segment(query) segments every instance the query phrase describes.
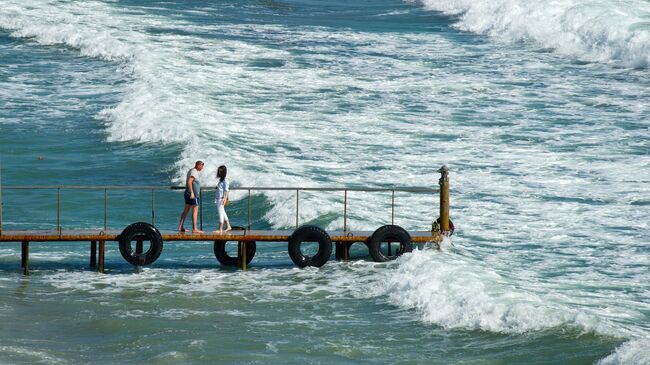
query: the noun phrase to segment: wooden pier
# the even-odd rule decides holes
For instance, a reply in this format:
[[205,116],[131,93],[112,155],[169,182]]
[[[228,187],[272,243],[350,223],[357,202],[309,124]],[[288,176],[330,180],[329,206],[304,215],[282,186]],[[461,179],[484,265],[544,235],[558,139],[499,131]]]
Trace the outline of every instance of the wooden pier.
[[[352,188],[321,189],[317,188],[235,188],[230,190],[247,190],[249,194],[249,214],[247,227],[236,227],[231,231],[220,233],[214,232],[198,233],[171,231],[159,231],[152,223],[142,222],[134,223],[121,230],[106,228],[106,220],[104,229],[65,230],[60,228],[59,215],[57,210],[57,230],[2,230],[2,211],[0,207],[0,242],[21,242],[21,265],[26,276],[29,272],[29,242],[90,242],[90,267],[97,267],[99,272],[104,272],[105,242],[118,242],[122,256],[136,267],[152,264],[161,254],[163,242],[186,241],[214,241],[215,256],[222,265],[240,266],[244,271],[255,254],[257,242],[288,242],[289,255],[295,264],[301,267],[308,266],[321,266],[329,260],[334,245],[336,259],[348,260],[349,256],[349,247],[354,243],[361,242],[367,245],[371,256],[376,261],[388,261],[412,250],[413,243],[433,243],[438,245],[443,241],[443,237],[452,234],[454,227],[449,218],[449,189],[448,170],[444,165],[440,170],[439,189],[419,188],[368,189]],[[344,230],[328,232],[314,225],[298,226],[298,213],[296,213],[296,230],[252,230],[250,220],[250,197],[253,190],[340,191],[345,193],[344,216]],[[440,193],[439,219],[425,225],[431,225],[431,230],[408,232],[402,228],[393,224],[385,225],[374,231],[352,231],[347,228],[347,191],[393,191],[392,214],[394,220],[394,192],[430,193]],[[312,256],[306,255],[300,246],[304,244],[318,245],[318,252]],[[237,244],[237,256],[230,256],[226,249],[226,243]],[[3,189],[55,188],[59,190],[67,187],[5,187]],[[152,188],[152,217],[154,216],[153,207],[153,189],[162,189],[159,187]],[[110,187],[85,187],[95,189],[107,189]],[[183,189],[178,187],[166,187],[166,189]],[[296,212],[298,208],[298,200],[296,200]]]

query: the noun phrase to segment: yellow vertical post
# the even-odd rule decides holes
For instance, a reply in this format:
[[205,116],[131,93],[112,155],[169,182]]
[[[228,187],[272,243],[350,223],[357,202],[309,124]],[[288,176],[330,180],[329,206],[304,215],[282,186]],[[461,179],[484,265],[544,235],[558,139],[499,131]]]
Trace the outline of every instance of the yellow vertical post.
[[449,189],[448,168],[443,165],[438,171],[442,174],[439,181],[440,189],[440,228],[443,233],[450,231],[449,216],[449,204],[450,206],[449,197]]
[[28,265],[29,255],[29,242],[27,241],[22,241],[21,246],[21,267],[22,265],[24,275],[29,275]]
[[103,273],[104,273],[104,267],[105,241],[100,239],[99,244],[98,263],[98,272]]

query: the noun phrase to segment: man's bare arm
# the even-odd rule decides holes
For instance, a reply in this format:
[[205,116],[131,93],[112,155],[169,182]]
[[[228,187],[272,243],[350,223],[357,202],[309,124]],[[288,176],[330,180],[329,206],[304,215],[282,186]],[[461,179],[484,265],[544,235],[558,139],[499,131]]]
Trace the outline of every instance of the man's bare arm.
[[190,194],[190,199],[192,199],[196,196],[195,195],[193,191],[193,188],[192,183],[194,179],[194,177],[192,176],[190,176],[187,178],[186,185],[188,187]]

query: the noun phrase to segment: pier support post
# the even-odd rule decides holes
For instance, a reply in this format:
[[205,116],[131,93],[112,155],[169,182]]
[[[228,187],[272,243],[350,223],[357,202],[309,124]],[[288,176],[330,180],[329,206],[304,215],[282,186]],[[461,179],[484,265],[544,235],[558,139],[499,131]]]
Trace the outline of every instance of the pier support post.
[[449,189],[448,168],[443,165],[438,171],[442,174],[439,181],[440,189],[440,231],[444,234],[450,231],[449,214],[449,208],[450,204],[449,199]]
[[336,250],[335,253],[336,259],[340,261],[340,260],[347,261],[349,260],[349,250],[350,244],[349,246],[347,242],[335,242],[335,246]]
[[90,267],[92,268],[96,267],[97,263],[97,245],[96,241],[91,241],[90,244]]
[[100,239],[99,244],[98,263],[98,272],[103,273],[104,273],[104,261],[105,241]]
[[25,275],[29,275],[29,269],[28,271],[29,261],[29,242],[27,241],[22,241],[21,246],[21,265],[23,269],[23,274]]
[[143,240],[141,239],[137,239],[136,242],[136,254],[140,255],[141,254],[143,253]]
[[242,241],[241,244],[241,260],[242,270],[245,271],[246,271],[246,263],[247,259],[246,254],[246,241]]

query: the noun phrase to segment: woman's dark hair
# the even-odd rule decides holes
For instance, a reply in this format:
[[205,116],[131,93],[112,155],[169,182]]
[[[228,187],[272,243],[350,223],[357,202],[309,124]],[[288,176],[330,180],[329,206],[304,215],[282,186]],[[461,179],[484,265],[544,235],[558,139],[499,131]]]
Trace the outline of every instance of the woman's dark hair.
[[227,174],[227,169],[225,165],[222,165],[218,167],[217,176],[220,180],[221,181],[223,181],[225,178]]

